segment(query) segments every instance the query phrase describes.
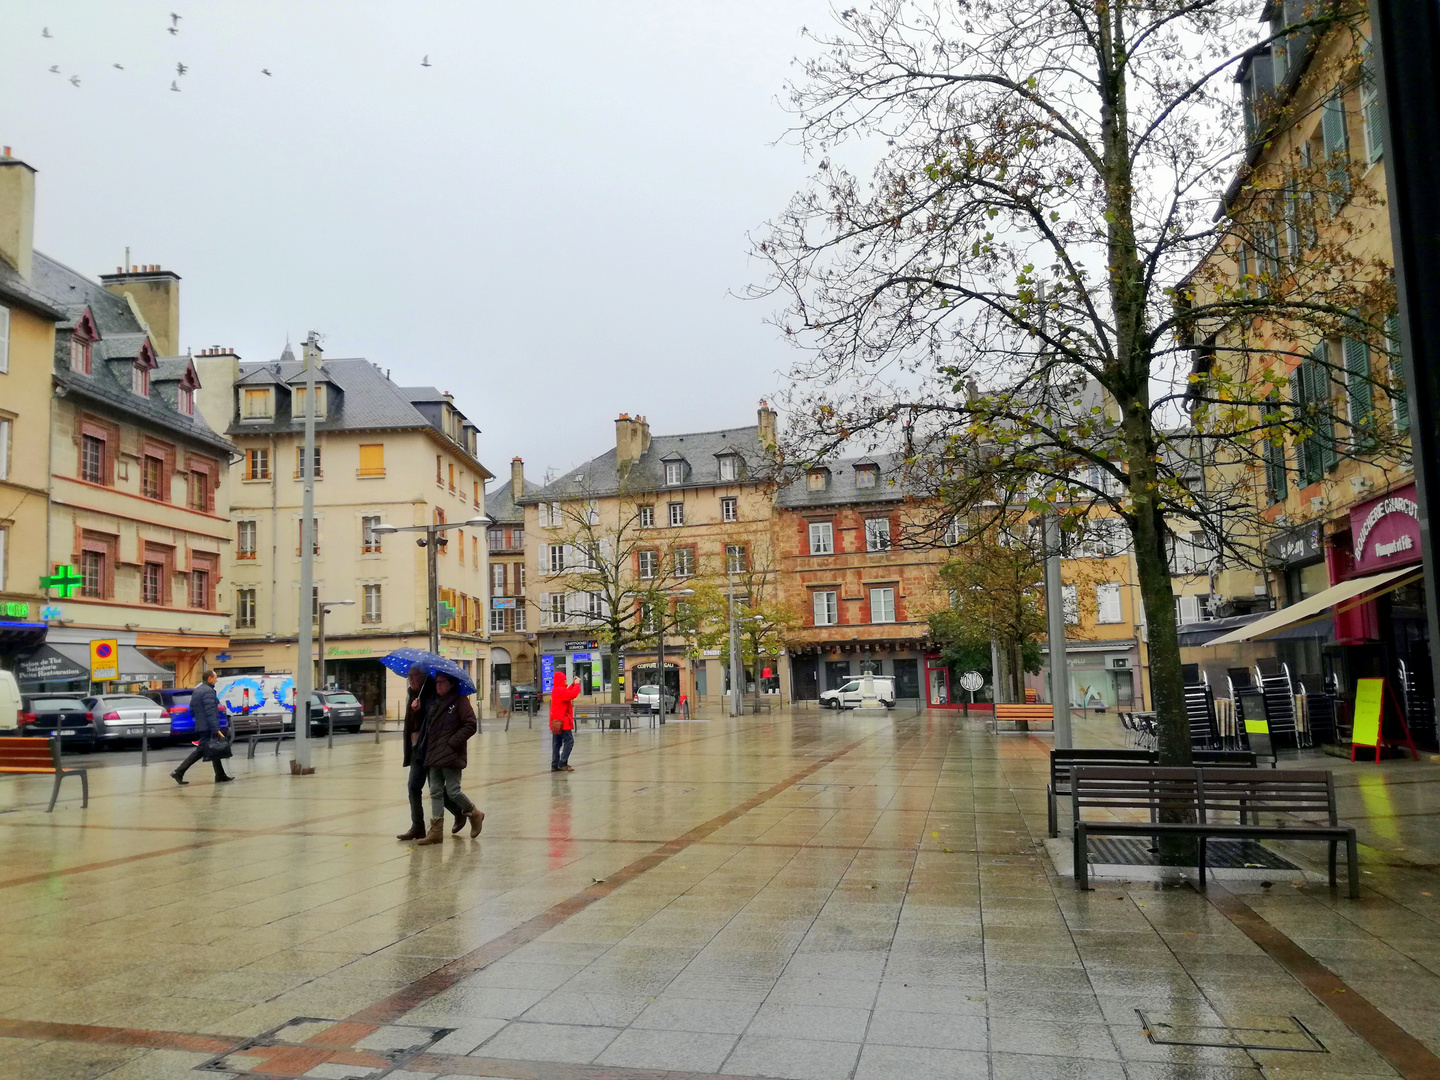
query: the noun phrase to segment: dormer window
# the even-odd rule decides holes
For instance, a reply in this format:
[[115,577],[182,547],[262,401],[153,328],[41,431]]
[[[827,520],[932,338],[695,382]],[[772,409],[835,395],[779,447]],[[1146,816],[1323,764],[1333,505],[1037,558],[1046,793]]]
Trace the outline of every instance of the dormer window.
[[[308,386],[297,386],[292,388],[292,417],[301,418],[307,416]],[[315,389],[316,399],[316,418],[325,418],[327,402],[325,384],[316,384]]]
[[872,488],[876,486],[878,475],[878,467],[872,464],[862,464],[855,467],[855,484],[857,488]]
[[270,420],[274,414],[272,391],[270,387],[246,387],[242,390],[241,413],[241,420]]
[[178,391],[177,400],[177,407],[182,414],[193,416],[194,412],[194,389],[189,387],[181,386]]
[[739,477],[739,459],[737,455],[728,454],[719,457],[719,478],[723,481],[736,481]]
[[137,395],[148,398],[150,390],[150,369],[141,362],[137,362],[132,367],[132,391]]
[[683,460],[665,461],[665,482],[667,486],[673,486],[683,484],[686,464]]
[[829,470],[824,468],[811,470],[807,475],[807,488],[812,491],[822,491],[828,489]]

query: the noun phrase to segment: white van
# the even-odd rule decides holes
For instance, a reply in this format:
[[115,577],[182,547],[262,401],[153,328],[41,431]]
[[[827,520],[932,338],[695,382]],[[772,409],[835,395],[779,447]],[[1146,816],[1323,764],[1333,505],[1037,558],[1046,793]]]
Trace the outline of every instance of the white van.
[[223,676],[217,679],[215,687],[220,708],[229,716],[231,729],[237,737],[243,737],[253,732],[293,731],[295,689],[293,677],[289,675],[255,674]]
[[0,670],[0,730],[18,732],[22,707],[21,697],[17,681],[12,672]]
[[[821,692],[819,699],[821,707],[836,709],[846,709],[857,708],[862,704],[864,676],[851,679],[838,688]],[[895,708],[895,690],[893,677],[876,675],[873,678],[875,695],[886,708]]]

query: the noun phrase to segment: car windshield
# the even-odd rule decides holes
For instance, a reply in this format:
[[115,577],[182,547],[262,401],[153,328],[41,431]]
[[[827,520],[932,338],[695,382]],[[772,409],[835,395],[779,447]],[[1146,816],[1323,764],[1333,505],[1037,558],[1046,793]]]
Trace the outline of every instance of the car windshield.
[[66,709],[82,710],[84,706],[80,699],[62,698],[37,698],[30,700],[29,707],[31,711],[50,711]]

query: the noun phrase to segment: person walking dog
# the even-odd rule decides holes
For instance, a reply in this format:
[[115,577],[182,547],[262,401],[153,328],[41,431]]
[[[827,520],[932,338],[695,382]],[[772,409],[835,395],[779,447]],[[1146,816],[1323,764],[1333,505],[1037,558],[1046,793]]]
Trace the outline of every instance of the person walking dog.
[[[402,766],[408,770],[407,787],[411,816],[411,829],[396,836],[401,841],[419,840],[427,834],[427,828],[422,795],[428,775],[425,763],[427,721],[435,699],[434,687],[422,665],[416,664],[410,668],[402,732]],[[458,833],[468,819],[459,806],[447,797],[445,808],[456,817],[451,833]]]
[[426,719],[424,738],[424,760],[427,771],[431,804],[431,817],[428,831],[417,843],[422,846],[443,843],[442,829],[447,799],[457,805],[471,823],[471,838],[480,835],[485,815],[461,791],[461,773],[468,763],[467,745],[470,737],[476,733],[478,725],[472,705],[455,680],[443,673],[435,676],[435,697]]
[[[222,734],[219,719],[219,702],[214,686],[217,674],[212,670],[206,670],[200,683],[191,691],[190,710],[194,723],[194,733],[198,741],[194,750],[170,775],[179,785],[184,786],[190,783],[184,777],[188,769],[205,756],[207,741],[214,735]],[[221,758],[211,757],[216,783],[230,782],[234,778],[226,774]]]
[[574,744],[574,718],[573,701],[582,692],[582,682],[578,679],[567,685],[564,671],[556,671],[553,676],[550,709],[550,729],[553,736],[552,771],[575,771],[568,763]]

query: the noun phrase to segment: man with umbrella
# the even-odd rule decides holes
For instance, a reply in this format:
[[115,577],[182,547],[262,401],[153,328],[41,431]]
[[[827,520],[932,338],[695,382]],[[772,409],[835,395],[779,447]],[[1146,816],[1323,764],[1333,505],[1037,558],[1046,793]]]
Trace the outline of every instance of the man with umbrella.
[[[432,652],[401,648],[382,658],[382,664],[398,674],[407,674],[410,683],[402,732],[403,764],[410,769],[408,789],[412,815],[412,828],[397,839],[418,841],[422,845],[440,843],[444,809],[449,809],[456,817],[455,833],[469,820],[472,837],[479,835],[485,815],[460,791],[460,774],[467,763],[467,742],[479,726],[467,695],[474,692],[473,684],[458,665]],[[426,829],[421,790],[428,779],[430,785],[433,816]]]

